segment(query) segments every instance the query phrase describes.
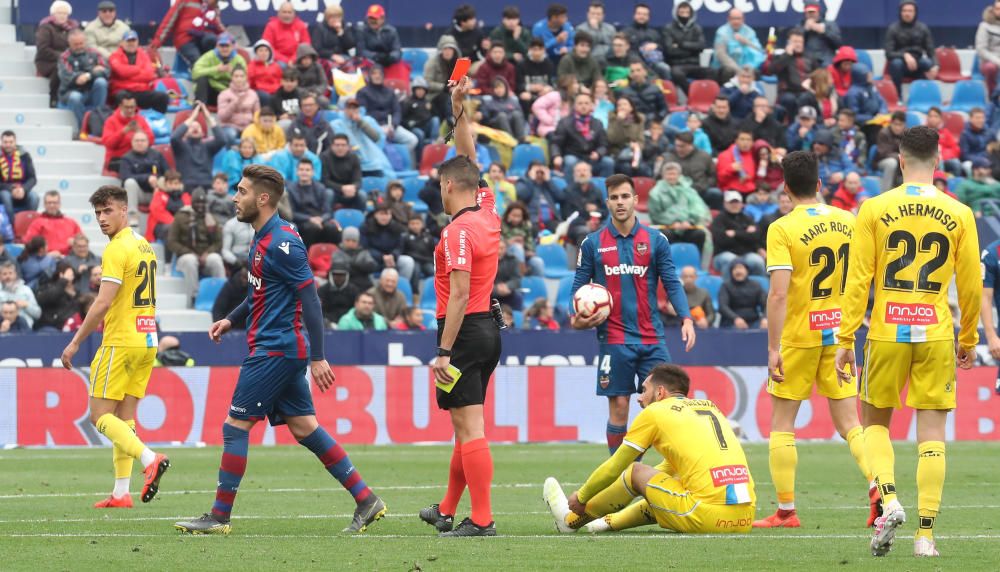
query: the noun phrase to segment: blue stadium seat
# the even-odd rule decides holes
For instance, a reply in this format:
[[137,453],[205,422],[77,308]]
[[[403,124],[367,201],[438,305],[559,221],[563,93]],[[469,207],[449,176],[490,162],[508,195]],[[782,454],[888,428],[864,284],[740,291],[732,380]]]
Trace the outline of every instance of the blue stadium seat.
[[911,84],[908,98],[906,103],[908,111],[913,111],[926,114],[931,107],[941,107],[942,103],[942,96],[937,82],[932,80],[916,80]]
[[947,110],[968,113],[975,108],[979,108],[988,109],[989,104],[985,84],[979,80],[966,80],[956,82],[951,104]]
[[712,275],[705,274],[699,276],[696,280],[696,286],[705,289],[710,295],[714,306],[718,309],[718,299],[720,290],[723,282],[721,277]]
[[564,177],[557,176],[553,174],[551,178],[551,181],[556,188],[561,191],[565,191],[568,187],[568,183]]
[[561,279],[560,278],[556,301],[556,306],[562,307],[568,309],[572,306],[572,298],[571,294],[574,277],[572,276],[567,276]]
[[694,244],[686,243],[674,243],[670,245],[672,259],[679,275],[679,270],[687,266],[692,266],[696,269],[701,269],[701,256],[697,248]]
[[356,209],[341,209],[334,212],[334,219],[340,224],[342,228],[351,227],[360,228],[364,221],[365,214],[361,211]]
[[881,192],[881,180],[879,177],[871,176],[866,176],[861,178],[864,191],[870,197],[878,196]]
[[955,192],[960,184],[966,179],[962,177],[952,177],[948,179],[948,187],[950,192]]
[[414,169],[409,151],[405,145],[394,143],[385,145],[393,147],[394,152],[386,155],[390,158],[390,162],[395,172],[395,178],[400,179],[419,176],[419,172]]
[[513,323],[513,329],[520,329],[523,327],[524,319],[524,311],[512,311]]
[[536,276],[528,276],[521,279],[521,286],[522,296],[525,306],[529,306],[538,298],[543,298],[548,299],[547,291],[544,279]]
[[5,249],[9,256],[16,259],[24,250],[24,245],[20,244],[7,244]]
[[923,114],[911,111],[907,111],[906,114],[907,119],[906,124],[906,128],[911,128],[917,126],[923,125],[925,121],[925,118]]
[[406,300],[408,306],[412,306],[413,302],[413,293],[412,286],[409,280],[402,277],[400,277],[397,284],[397,288],[404,296]]
[[385,177],[362,177],[362,190],[369,193],[373,191],[380,193],[384,193],[388,184],[389,179]]
[[571,276],[575,273],[568,269],[568,257],[564,246],[559,244],[538,245],[536,252],[545,264],[545,278],[560,279],[567,276]]
[[[865,64],[871,71],[872,69],[873,74],[877,74],[879,70],[875,70],[872,59],[870,55],[867,50],[859,49],[856,52],[858,59],[858,63]],[[874,79],[881,79],[877,75]]]
[[419,198],[419,193],[425,185],[426,177],[422,178],[418,176],[413,176],[402,180],[404,187],[404,200],[413,204],[413,208],[416,213],[421,214],[425,213],[429,210],[427,204]]
[[761,285],[766,293],[769,289],[769,278],[765,276],[751,275],[749,278],[757,282]]
[[606,179],[603,177],[593,177],[592,182],[596,188],[600,189],[606,198],[607,196]]
[[977,80],[983,80],[984,78],[981,72],[979,56],[976,54],[973,59],[971,74],[972,79]]
[[687,120],[690,112],[682,111],[671,113],[668,117],[668,121],[667,126],[679,132],[685,131],[687,127]]
[[420,290],[421,294],[420,309],[429,310],[433,311],[436,307],[436,298],[434,282],[434,277],[430,276],[421,280]]
[[216,298],[228,279],[225,278],[207,277],[200,280],[197,296],[195,302],[194,309],[201,311],[211,312]]
[[508,170],[508,176],[515,178],[520,178],[524,176],[531,162],[536,161],[546,163],[544,150],[540,147],[532,144],[518,144],[513,150],[510,168]]
[[404,48],[402,51],[402,60],[411,64],[411,80],[419,77],[423,77],[425,65],[429,58],[428,52],[422,49],[414,49]]
[[429,330],[437,330],[438,328],[435,312],[432,307],[431,309],[426,308],[422,308],[422,317],[423,325]]

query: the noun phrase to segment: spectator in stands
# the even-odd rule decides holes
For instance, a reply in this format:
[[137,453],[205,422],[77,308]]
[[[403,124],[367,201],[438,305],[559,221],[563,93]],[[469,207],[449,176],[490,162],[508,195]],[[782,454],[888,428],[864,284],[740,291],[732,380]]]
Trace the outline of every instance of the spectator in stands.
[[254,58],[249,62],[247,71],[250,88],[256,91],[262,106],[269,106],[272,95],[280,89],[283,70],[281,66],[274,60],[272,47],[267,41],[262,39],[253,45]]
[[45,238],[41,236],[36,236],[25,241],[24,249],[18,257],[17,261],[21,270],[21,274],[26,284],[33,289],[38,285],[39,279],[48,277],[55,268],[56,258],[50,256]]
[[982,108],[973,108],[969,114],[969,119],[960,137],[961,157],[967,172],[971,173],[971,163],[977,158],[982,157],[987,158],[988,151],[987,147],[990,142],[996,140],[996,133],[986,125],[986,114]]
[[148,54],[139,48],[139,40],[136,32],[129,30],[124,33],[120,46],[113,50],[108,57],[110,72],[109,88],[112,98],[123,92],[129,92],[134,96],[136,104],[141,108],[149,108],[165,114],[167,112],[170,98],[167,93],[153,89],[153,84],[158,77],[156,69]]
[[357,93],[356,100],[365,108],[367,113],[380,126],[386,137],[386,142],[401,144],[407,148],[411,156],[411,164],[416,164],[415,152],[418,141],[417,137],[402,125],[402,108],[394,90],[384,85],[385,75],[384,69],[375,65],[369,72],[369,83]]
[[84,28],[86,34],[88,46],[98,51],[104,58],[108,58],[118,47],[123,40],[123,36],[130,30],[127,23],[117,19],[116,4],[110,0],[103,0],[97,4],[97,17]]
[[554,309],[551,303],[545,298],[538,297],[524,313],[524,322],[522,328],[526,330],[549,331],[558,331],[560,326],[554,315]]
[[295,59],[295,67],[299,72],[299,82],[300,88],[307,92],[313,93],[321,96],[327,91],[328,87],[327,73],[318,60],[318,55],[315,49],[309,44],[300,44]]
[[[183,207],[191,204],[190,194],[185,191],[181,174],[175,170],[168,170],[161,179],[160,186],[155,190],[150,204],[145,237],[149,242],[156,240],[165,242],[175,214]],[[169,260],[170,254],[168,250],[167,255]]]
[[832,128],[836,124],[840,101],[832,83],[832,79],[827,68],[817,68],[810,75],[807,81],[809,95],[804,97],[810,100],[809,105],[816,107],[819,117],[826,128]]
[[342,316],[350,310],[361,291],[350,279],[349,263],[342,260],[333,260],[327,276],[327,281],[319,290],[319,296],[321,301],[324,318],[331,327],[335,326]]
[[662,169],[661,178],[651,190],[648,199],[648,206],[650,218],[653,224],[660,226],[663,233],[671,243],[677,242],[692,243],[703,253],[708,235],[706,229],[712,218],[709,208],[692,185],[690,179],[682,174],[682,166],[675,162],[667,162]]
[[379,265],[368,250],[361,246],[361,233],[357,227],[347,227],[342,232],[342,239],[339,250],[335,252],[332,258],[332,265],[339,261],[347,264],[350,272],[350,280],[360,291],[367,290],[372,284],[370,275],[379,269]]
[[647,66],[656,73],[660,79],[670,79],[670,67],[664,60],[664,52],[662,44],[662,38],[660,32],[650,24],[651,10],[649,5],[642,3],[637,3],[634,8],[633,15],[633,21],[630,26],[626,27],[622,31],[628,38],[634,54],[640,57]]
[[189,68],[193,67],[200,57],[216,47],[217,38],[226,31],[221,21],[218,0],[177,0],[172,5],[161,22],[150,44],[152,49],[157,50],[170,39],[177,50],[178,55],[184,59]]
[[362,180],[362,174],[361,163],[356,154],[351,151],[349,140],[347,136],[342,134],[338,134],[333,137],[332,147],[320,155],[321,169],[321,179],[323,186],[333,191],[333,208],[351,208],[364,211],[367,198],[366,194],[361,190]]
[[[763,140],[755,140],[752,152],[755,162],[754,167],[756,171],[756,193],[748,197],[747,208],[749,212],[752,203],[757,202],[757,211],[751,215],[764,214],[770,211],[770,206],[776,203],[771,192],[777,190],[783,185],[784,177],[781,162],[785,154],[785,149],[775,149]],[[758,200],[753,200],[755,196]],[[754,217],[759,219],[759,215]]]
[[[539,98],[548,94],[553,97],[558,97],[558,93],[552,96],[556,68],[552,60],[547,58],[543,42],[538,38],[533,38],[529,45],[528,56],[520,65],[517,71],[519,96],[526,113],[530,111],[534,113],[534,104]],[[568,78],[564,81],[575,83],[575,78]]]
[[753,152],[753,137],[752,132],[745,130],[740,130],[734,144],[728,149],[719,155],[717,167],[718,187],[724,191],[735,190],[740,192],[745,196],[755,191],[757,187],[757,164]]
[[619,98],[627,98],[633,103],[636,111],[644,116],[649,122],[660,122],[668,115],[668,108],[662,90],[657,85],[647,81],[648,77],[646,67],[642,62],[634,60],[629,64],[628,86],[620,91]]
[[788,151],[807,151],[811,150],[813,140],[818,129],[817,120],[817,113],[814,107],[808,106],[803,106],[798,109],[797,119],[788,128],[786,134],[786,139],[788,147]]
[[[13,239],[8,240],[8,236],[13,236],[12,230],[9,234],[5,232],[0,234],[0,266],[7,262],[11,262],[15,264],[15,269],[19,274],[19,268],[17,268],[17,261],[16,257],[11,255],[10,251],[6,248],[5,243],[12,243]],[[0,212],[4,212],[4,209],[0,209]]]
[[60,261],[55,266],[52,276],[47,278],[40,282],[37,293],[37,300],[41,310],[41,315],[35,322],[33,326],[36,331],[62,331],[65,324],[79,309],[78,293],[76,287],[77,276],[75,271],[66,261]]
[[0,302],[15,304],[21,317],[26,321],[29,327],[41,316],[41,309],[36,300],[34,292],[24,281],[18,277],[17,264],[11,260],[0,263]]
[[601,67],[597,60],[591,55],[592,39],[588,33],[576,34],[572,51],[560,59],[557,69],[557,77],[572,76],[576,77],[577,81],[589,90],[602,75]]
[[930,108],[926,114],[926,126],[937,131],[939,136],[940,161],[940,165],[942,169],[950,174],[961,177],[964,173],[960,159],[961,155],[961,150],[959,142],[950,130],[946,128],[940,108],[935,106]]
[[223,259],[220,253],[222,245],[222,233],[221,226],[207,210],[206,191],[199,188],[191,192],[191,204],[180,209],[175,216],[170,228],[166,246],[177,258],[176,269],[183,274],[186,294],[193,300],[197,295],[200,275],[212,277],[225,277],[225,268]]
[[[221,254],[226,265],[236,272],[237,267],[245,266],[255,233],[252,226],[247,223],[242,222],[233,215],[224,223],[222,231],[223,240]],[[245,280],[244,282],[244,293],[245,291]]]
[[58,258],[67,255],[70,251],[73,237],[82,232],[75,219],[64,216],[61,210],[61,197],[59,192],[55,190],[45,192],[44,201],[44,210],[31,221],[22,239],[25,243],[37,236],[43,237],[51,249],[49,255]]
[[435,56],[429,58],[424,68],[424,78],[428,83],[429,96],[432,100],[444,94],[438,101],[448,98],[447,83],[457,60],[459,56],[459,47],[453,36],[446,34],[439,38],[437,45],[437,52]]
[[274,153],[269,164],[281,173],[286,182],[296,180],[298,175],[298,164],[303,159],[309,160],[313,166],[313,176],[316,181],[322,180],[322,165],[318,156],[307,148],[306,138],[300,133],[292,133],[287,149]]
[[[709,292],[705,289],[697,286],[698,270],[693,266],[686,266],[680,270],[680,279],[682,283],[695,326],[701,329],[707,329],[713,326],[716,318],[714,303]],[[667,313],[660,311],[666,326],[679,325],[681,321],[670,306]]]
[[972,177],[964,180],[957,186],[956,193],[959,200],[971,208],[977,217],[1000,214],[993,208],[986,208],[984,202],[1000,200],[1000,183],[992,177],[992,168],[988,158],[978,155],[972,162]]
[[399,320],[392,328],[400,331],[426,331],[426,327],[423,323],[423,311],[418,307],[407,307]]
[[150,204],[152,197],[157,185],[158,178],[168,170],[168,165],[163,155],[155,149],[150,148],[150,142],[149,135],[144,131],[138,130],[133,132],[131,140],[131,149],[120,159],[118,172],[124,187],[128,194],[129,218],[137,222],[139,209]]
[[499,250],[499,257],[497,271],[494,281],[492,296],[498,299],[500,303],[518,311],[523,310],[523,298],[520,291],[523,274],[521,262],[503,239],[501,239]]
[[233,71],[238,68],[247,69],[247,63],[235,48],[235,41],[232,35],[225,33],[218,37],[217,44],[214,49],[203,54],[195,63],[192,69],[192,78],[196,85],[195,90],[195,99],[199,101],[213,106],[217,104],[219,94],[229,87]]
[[297,15],[291,2],[285,1],[278,8],[276,16],[270,18],[265,26],[262,38],[270,43],[274,51],[274,59],[281,64],[290,65],[296,61],[298,46],[308,44],[311,40],[307,25]]
[[906,112],[898,111],[892,114],[890,123],[879,132],[877,138],[877,149],[874,162],[881,174],[881,190],[884,192],[894,187],[897,179],[901,180],[899,169],[898,157],[902,135],[906,128]]
[[351,147],[361,161],[362,172],[367,176],[393,176],[394,172],[386,156],[379,146],[380,136],[377,123],[371,118],[362,116],[358,100],[350,97],[344,105],[344,117],[335,120],[332,125],[335,134],[343,134],[348,137]]
[[225,173],[221,173],[214,174],[211,188],[211,192],[207,192],[207,210],[216,220],[218,224],[223,225],[235,216],[235,205],[233,201],[233,196],[230,192],[230,177]]
[[544,262],[535,254],[537,237],[536,229],[531,220],[528,209],[523,202],[518,201],[508,206],[502,220],[502,236],[509,248],[523,265],[527,265],[528,269],[527,275],[538,276],[544,276]]
[[738,120],[743,120],[753,112],[754,101],[759,97],[767,97],[758,88],[756,84],[756,73],[754,69],[748,66],[743,66],[735,77],[722,87],[721,93],[729,99],[731,114]]
[[831,131],[839,147],[845,152],[855,165],[862,168],[867,160],[867,142],[864,134],[855,122],[856,114],[851,108],[841,108],[837,114],[837,123]]
[[39,200],[37,194],[31,192],[37,182],[35,171],[31,155],[18,147],[15,133],[9,129],[0,133],[0,203],[5,209],[9,218],[13,221],[17,213],[23,211],[36,211]]
[[713,266],[723,276],[728,275],[730,267],[737,258],[741,259],[754,275],[764,275],[763,241],[756,224],[752,218],[744,212],[744,202],[743,195],[737,191],[729,190],[724,193],[724,209],[715,216],[710,226],[715,254]]
[[829,205],[857,214],[861,201],[865,198],[861,177],[857,172],[851,172],[846,174],[840,185],[830,198]]
[[812,95],[806,88],[808,75],[820,65],[811,53],[807,54],[804,50],[805,46],[803,29],[795,28],[788,33],[787,43],[784,52],[780,54],[774,53],[770,54],[761,69],[764,74],[777,76],[778,82],[778,105],[789,118],[795,116],[800,106],[815,105]]
[[731,9],[728,15],[727,23],[718,28],[713,44],[714,48],[714,56],[712,62],[713,68],[720,68],[720,82],[725,83],[744,66],[749,66],[756,69],[765,61],[766,54],[754,30],[746,24],[743,12],[738,9]]
[[579,162],[574,167],[572,175],[572,182],[566,190],[561,206],[561,218],[567,221],[572,214],[577,212],[577,217],[573,220],[568,231],[568,238],[575,244],[579,245],[589,233],[598,230],[602,221],[607,219],[608,213],[603,191],[596,186],[592,179],[592,170],[589,164],[584,162]]
[[394,180],[389,182],[383,195],[378,200],[385,203],[389,208],[394,221],[405,227],[414,213],[413,208],[404,198],[405,192],[405,188],[402,182],[398,180]]
[[605,21],[605,8],[603,0],[591,0],[587,12],[586,19],[575,28],[575,37],[578,42],[581,33],[587,34],[592,42],[591,56],[600,62],[604,61],[611,47],[612,40],[616,33],[615,27]]
[[595,81],[593,89],[591,91],[594,102],[594,116],[607,128],[609,115],[614,111],[615,105],[609,94],[610,92],[607,81],[603,77]]
[[704,121],[703,128],[709,137],[713,149],[716,154],[721,153],[731,146],[737,135],[738,124],[731,114],[728,98],[720,93],[714,101],[710,113]]
[[[68,263],[75,269],[80,280],[77,282],[88,282],[92,269],[100,267],[101,262],[101,258],[92,253],[89,247],[90,243],[88,237],[84,234],[80,233],[72,238],[70,250],[64,260]],[[85,288],[80,288],[81,292]]]
[[526,208],[530,215],[529,220],[539,221],[540,224],[553,230],[560,219],[561,206],[564,199],[564,193],[551,181],[551,171],[544,165],[537,161],[531,163],[524,177],[519,180],[516,185],[518,201]]
[[220,150],[221,161],[217,155],[215,162],[221,162],[221,171],[216,172],[211,186],[215,188],[218,184],[218,176],[222,176],[226,185],[226,190],[235,193],[237,185],[241,179],[244,168],[253,164],[261,164],[266,161],[257,153],[256,144],[252,139],[247,138],[239,141],[237,147]]
[[852,68],[856,64],[858,59],[857,54],[854,48],[850,46],[841,46],[837,50],[832,63],[827,68],[831,76],[831,79],[838,96],[844,98],[847,94],[852,84]]
[[70,3],[63,0],[55,0],[50,6],[49,16],[41,20],[35,32],[36,50],[34,60],[37,76],[48,78],[50,83],[50,106],[54,106],[59,98],[60,77],[58,72],[61,55],[69,48],[68,33],[79,28],[79,22],[70,18],[72,11]]
[[507,205],[517,200],[517,192],[515,186],[507,178],[507,174],[506,169],[502,163],[498,162],[493,162],[489,166],[484,180],[493,193],[495,198],[497,213],[505,211]]
[[924,23],[917,20],[918,13],[916,0],[902,0],[899,5],[899,20],[891,24],[886,32],[885,43],[885,53],[888,69],[888,73],[896,87],[898,94],[903,95],[902,85],[904,78],[919,79],[935,79],[938,71],[935,53],[935,47],[931,31]]
[[406,297],[398,289],[399,274],[394,268],[386,268],[380,275],[377,284],[366,291],[374,300],[376,313],[380,315],[391,325],[402,320],[407,307]]
[[832,133],[825,129],[818,131],[814,139],[812,149],[818,160],[819,174],[822,185],[821,192],[827,199],[835,192],[843,181],[847,173],[855,172],[856,168],[845,152],[838,146]]
[[677,88],[687,93],[690,79],[705,79],[711,77],[711,71],[707,68],[701,66],[700,57],[702,52],[706,47],[706,41],[702,27],[697,22],[696,16],[690,2],[683,1],[676,4],[674,10],[674,19],[663,29],[663,46],[665,51],[666,63],[670,66],[671,78]]
[[277,124],[277,118],[273,109],[269,107],[262,107],[253,122],[244,129],[241,135],[241,139],[249,139],[253,141],[258,154],[265,160],[270,160],[274,153],[284,148],[286,144],[285,132]]
[[411,282],[416,264],[410,256],[402,255],[403,237],[406,227],[400,224],[393,219],[390,207],[386,202],[378,202],[375,206],[375,210],[362,227],[362,234],[365,245],[378,265],[379,270],[387,268],[397,268],[401,277]]
[[[242,267],[232,273],[230,277],[220,290],[213,304],[212,311],[212,319],[216,321],[226,318],[230,312],[239,306],[246,299],[248,286],[248,272]],[[245,319],[232,322],[232,330],[245,330]],[[246,261],[245,256],[241,262],[245,267]],[[247,223],[240,223],[248,227]]]
[[664,156],[664,161],[669,162],[676,162],[681,166],[683,175],[690,179],[693,187],[707,204],[712,208],[722,208],[722,194],[715,186],[717,178],[716,169],[711,156],[703,151],[695,148],[693,134],[689,132],[681,132],[675,138],[675,148]]
[[787,144],[786,131],[777,120],[766,97],[758,96],[753,101],[752,113],[744,119],[739,128],[743,130],[749,130],[752,134],[754,140],[764,140],[774,148],[785,148]]
[[349,27],[344,25],[344,9],[338,4],[328,4],[324,11],[322,20],[312,27],[310,31],[311,41],[321,60],[329,60],[333,67],[338,67],[350,59],[350,51],[356,47],[356,42],[353,33]]
[[402,56],[400,39],[397,30],[392,26],[386,23],[386,13],[384,7],[378,4],[372,4],[367,11],[365,25],[362,29],[358,40],[357,55],[369,60],[381,66],[386,67],[401,61]]
[[388,328],[385,318],[379,314],[375,312],[375,301],[373,295],[367,291],[359,293],[354,303],[354,307],[342,316],[337,323],[337,329],[344,331],[386,331]]
[[530,29],[523,25],[519,8],[515,5],[505,6],[502,12],[501,24],[495,27],[490,34],[491,46],[502,45],[508,58],[516,64],[520,64],[525,59],[532,36]]
[[721,317],[720,327],[744,330],[754,328],[767,329],[766,308],[767,294],[761,284],[749,278],[749,267],[743,259],[737,259],[732,264],[728,273],[729,279],[724,282],[719,293],[719,309]]
[[532,35],[543,41],[547,56],[556,62],[564,55],[570,52],[574,44],[575,31],[568,21],[568,9],[562,4],[553,3],[549,5],[546,11],[546,18],[538,21],[532,26]]
[[516,86],[517,76],[515,65],[507,59],[505,47],[500,42],[491,46],[488,53],[488,56],[477,69],[473,77],[476,85],[482,92],[486,92],[492,88],[494,81],[497,77],[503,78],[509,86]]
[[[497,76],[492,83],[492,96],[484,99],[478,111],[484,124],[509,134],[519,143],[523,143],[527,134],[527,125],[518,100],[511,91],[510,86],[504,78]],[[481,68],[489,64],[484,64]]]
[[320,112],[319,97],[311,93],[307,93],[300,98],[300,112],[296,115],[292,124],[288,127],[286,135],[287,139],[292,140],[300,136],[304,138],[309,151],[317,155],[329,148],[334,132],[329,122],[325,120]]
[[[182,173],[186,189],[190,192],[197,187],[207,188],[211,186],[213,159],[217,152],[225,146],[225,135],[216,124],[214,118],[202,102],[198,102],[188,118],[174,130],[170,139],[177,170]],[[207,141],[204,138],[205,134],[199,117],[203,117],[212,132],[213,137]]]
[[614,160],[614,172],[627,174],[631,176],[650,176],[652,172],[648,165],[642,164],[642,146],[644,141],[645,121],[644,116],[636,111],[631,100],[626,97],[620,97],[616,102],[616,111],[609,117],[607,130],[608,150],[608,156]]
[[339,224],[333,219],[331,206],[333,193],[315,179],[315,171],[310,158],[302,157],[296,164],[296,178],[286,180],[286,189],[289,195],[293,211],[293,219],[306,246],[321,242],[325,243],[336,244],[340,241],[341,233]]
[[412,281],[414,285],[418,284],[421,278],[434,275],[434,251],[436,244],[435,238],[425,227],[423,219],[419,214],[411,213],[407,222],[407,231],[404,235],[402,254],[409,256],[415,261],[415,276]]
[[452,22],[453,26],[449,32],[458,43],[461,56],[471,59],[474,63],[484,60],[490,47],[490,40],[480,28],[476,13],[475,7],[469,4],[461,4],[454,9]]
[[997,85],[997,77],[1000,70],[1000,0],[994,0],[991,5],[984,9],[982,20],[978,26],[975,38],[975,44],[976,54],[979,58],[980,70],[987,84],[988,93],[993,93]]
[[9,258],[6,250],[3,245],[5,242],[12,243],[16,240],[15,239],[13,228],[13,224],[10,218],[7,214],[6,209],[0,206],[0,263]]
[[836,51],[841,47],[842,41],[841,31],[834,20],[826,20],[822,11],[822,6],[820,0],[806,0],[804,7],[804,18],[800,26],[804,32],[805,50],[823,66],[830,65]]
[[428,85],[424,77],[417,77],[411,81],[411,94],[401,102],[402,112],[402,121],[407,130],[417,136],[419,141],[417,149],[418,156],[425,145],[440,138],[440,118],[436,116],[432,101],[428,97]]
[[77,125],[81,125],[85,112],[105,104],[108,92],[108,69],[106,60],[95,50],[86,46],[86,34],[78,28],[71,31],[68,36],[69,47],[60,57],[58,66],[59,82],[59,102],[61,106],[73,112],[77,121]]
[[232,72],[232,77],[229,86],[219,94],[217,115],[219,123],[229,145],[235,144],[239,139],[242,132],[252,123],[255,116],[261,107],[258,95],[249,85],[246,69],[239,67],[235,67]]
[[5,301],[0,304],[0,335],[5,334],[11,334],[26,333],[31,331],[31,327],[24,317],[19,314],[19,310],[17,304],[12,301]]
[[852,71],[852,83],[844,100],[845,107],[852,110],[855,114],[855,119],[858,125],[864,125],[877,115],[887,113],[887,105],[876,87],[872,84],[872,73],[866,64],[854,64]]
[[293,67],[284,69],[281,78],[281,87],[272,96],[269,104],[278,118],[282,129],[287,128],[298,115],[300,111],[300,99],[304,93],[298,88],[299,72]]
[[606,177],[612,174],[614,165],[612,158],[606,155],[608,146],[607,135],[602,124],[592,116],[593,106],[592,97],[586,93],[580,93],[575,96],[573,114],[560,120],[550,140],[550,151],[553,157],[553,167],[564,172],[571,172],[574,164],[579,161],[585,161],[591,164],[598,176]]
[[620,32],[612,38],[610,52],[606,54],[602,64],[604,71],[604,78],[615,91],[622,90],[632,85],[629,77],[631,64],[635,62],[642,64],[645,72],[645,66],[637,56],[631,52],[628,36]]
[[106,149],[106,153],[109,169],[115,172],[119,172],[121,158],[132,149],[131,140],[135,133],[142,132],[147,136],[149,142],[155,139],[151,128],[145,117],[138,113],[138,105],[135,97],[129,91],[120,91],[116,97],[116,111],[105,121],[102,142]]

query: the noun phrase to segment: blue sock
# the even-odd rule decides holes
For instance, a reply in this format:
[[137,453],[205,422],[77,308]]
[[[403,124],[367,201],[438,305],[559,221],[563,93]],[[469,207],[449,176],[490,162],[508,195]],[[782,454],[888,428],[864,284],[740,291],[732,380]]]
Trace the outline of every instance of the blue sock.
[[314,453],[324,465],[328,472],[341,483],[343,487],[351,493],[356,502],[360,503],[371,495],[371,491],[368,487],[344,450],[322,427],[318,427],[313,433],[298,442]]
[[607,442],[610,455],[613,455],[621,445],[627,432],[627,426],[623,425],[615,425],[608,421],[606,429]]
[[229,520],[236,494],[246,469],[249,440],[249,432],[228,424],[223,424],[223,437],[224,445],[218,480],[218,484],[216,500],[212,508],[212,514],[221,520]]

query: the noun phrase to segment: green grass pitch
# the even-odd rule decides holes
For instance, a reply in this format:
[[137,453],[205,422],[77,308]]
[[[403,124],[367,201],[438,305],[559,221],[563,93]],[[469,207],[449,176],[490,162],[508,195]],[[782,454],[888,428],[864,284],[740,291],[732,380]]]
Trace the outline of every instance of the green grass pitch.
[[[896,445],[897,484],[909,518],[890,556],[877,560],[868,554],[866,487],[843,443],[799,443],[798,503],[803,528],[797,530],[755,531],[748,536],[706,537],[674,534],[652,527],[602,536],[556,534],[540,493],[543,478],[556,475],[570,493],[607,454],[606,448],[596,445],[525,445],[493,447],[496,471],[493,504],[500,538],[439,540],[416,516],[418,509],[441,499],[451,447],[434,446],[346,447],[369,484],[386,500],[391,514],[358,537],[339,533],[349,521],[354,503],[306,449],[291,447],[251,447],[247,474],[235,505],[232,536],[189,537],[171,528],[174,520],[207,512],[213,500],[220,449],[167,449],[174,466],[161,482],[161,494],[147,506],[138,502],[141,472],[133,475],[133,497],[138,505],[132,510],[96,510],[90,506],[109,492],[112,479],[110,449],[24,450],[0,451],[0,570],[240,569],[407,570],[609,570],[613,569],[742,570],[875,570],[1000,569],[1000,488],[1000,443],[957,443],[948,445],[948,475],[936,533],[941,559],[917,560],[912,555],[912,536],[916,523],[915,445]],[[746,447],[757,486],[759,517],[775,509],[775,495],[769,481],[766,444]],[[459,519],[468,514],[468,495],[459,508]]]

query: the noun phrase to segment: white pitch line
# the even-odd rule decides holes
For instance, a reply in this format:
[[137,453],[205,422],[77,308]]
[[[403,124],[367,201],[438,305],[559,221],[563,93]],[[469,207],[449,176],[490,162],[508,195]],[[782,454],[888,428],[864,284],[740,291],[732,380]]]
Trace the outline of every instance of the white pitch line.
[[[684,540],[707,540],[730,539],[745,541],[758,539],[775,540],[829,540],[870,538],[869,534],[791,535],[767,534],[707,534],[701,535],[673,533],[632,533],[617,534],[529,534],[511,535],[499,534],[495,539],[536,539],[551,540],[556,539],[589,541],[594,540],[611,540],[619,542],[623,540],[669,539]],[[257,539],[329,539],[333,538],[356,539],[435,539],[433,535],[376,534],[342,535],[334,534],[322,535],[270,534],[235,534],[234,538]],[[173,538],[181,535],[133,533],[111,534],[76,533],[19,533],[0,536],[14,538]],[[965,541],[970,540],[989,540],[1000,539],[1000,535],[980,534],[976,535],[935,535],[936,539]],[[182,538],[208,538],[214,535],[183,535]]]
[[[178,516],[159,516],[151,517],[119,518],[103,517],[50,519],[46,518],[28,519],[16,519],[0,520],[0,524],[26,524],[49,523],[82,523],[86,522],[121,523],[152,521],[177,521],[190,519],[192,515],[182,515]],[[287,520],[310,519],[326,519],[349,518],[353,517],[355,513],[344,513],[340,514],[288,515],[237,515],[234,520]],[[521,512],[492,512],[495,516],[549,515],[551,511],[525,511]],[[382,518],[419,518],[419,513],[388,513]]]

